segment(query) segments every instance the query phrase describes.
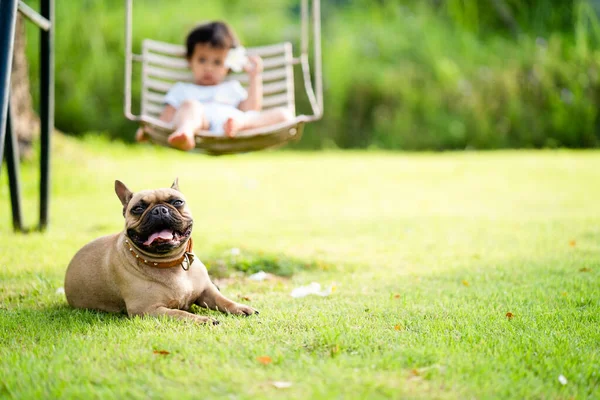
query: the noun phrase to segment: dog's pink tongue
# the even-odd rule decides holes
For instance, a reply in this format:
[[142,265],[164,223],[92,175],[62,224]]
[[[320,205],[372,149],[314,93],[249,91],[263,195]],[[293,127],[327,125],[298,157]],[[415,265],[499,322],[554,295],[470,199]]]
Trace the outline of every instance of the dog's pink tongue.
[[171,240],[173,239],[173,232],[170,230],[166,229],[159,232],[151,234],[149,237],[144,243],[144,245],[149,245],[153,243],[156,239]]

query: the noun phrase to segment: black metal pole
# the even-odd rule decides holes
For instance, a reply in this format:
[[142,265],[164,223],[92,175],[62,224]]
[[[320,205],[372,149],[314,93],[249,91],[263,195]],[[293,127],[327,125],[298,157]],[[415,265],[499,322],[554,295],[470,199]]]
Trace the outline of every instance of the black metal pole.
[[10,85],[10,77],[11,73],[15,30],[18,0],[0,0],[0,171],[1,169],[4,152],[4,147],[8,112]]
[[12,217],[13,227],[15,231],[24,231],[21,210],[21,199],[20,195],[21,191],[20,187],[19,166],[19,158],[18,141],[16,136],[12,129],[11,122],[11,118],[10,105],[7,112],[6,131],[6,145],[5,149],[6,153],[6,159],[9,182],[12,213]]
[[41,133],[40,181],[40,216],[39,229],[43,230],[47,227],[49,215],[50,173],[50,159],[51,137],[54,127],[54,33],[55,29],[54,24],[54,0],[41,0],[41,15],[50,21],[51,25],[49,31],[41,30],[40,45],[40,111]]

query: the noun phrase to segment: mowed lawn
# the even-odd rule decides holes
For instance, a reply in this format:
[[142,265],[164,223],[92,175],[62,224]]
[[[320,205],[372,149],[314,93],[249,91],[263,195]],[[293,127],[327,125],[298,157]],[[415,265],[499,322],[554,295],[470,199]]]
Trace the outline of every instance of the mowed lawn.
[[[81,141],[56,136],[54,144],[50,227],[44,234],[15,235],[11,229],[5,165],[0,181],[0,398],[158,398],[299,398],[475,398],[592,399],[600,396],[600,152],[547,151],[420,154],[372,152],[271,152],[216,158],[148,146],[128,146],[91,138]],[[194,246],[199,259],[224,260],[223,265],[247,254],[277,262],[308,266],[289,277],[256,282],[237,274],[220,282],[223,294],[261,310],[258,317],[240,318],[197,309],[222,321],[218,326],[202,326],[164,319],[138,318],[69,309],[61,292],[66,266],[75,252],[90,239],[123,229],[121,206],[113,190],[114,180],[119,178],[133,190],[170,186],[176,176],[195,216]],[[22,172],[27,224],[37,221],[37,171],[35,165],[24,164]],[[336,287],[330,296],[291,297],[292,289],[313,282]]]

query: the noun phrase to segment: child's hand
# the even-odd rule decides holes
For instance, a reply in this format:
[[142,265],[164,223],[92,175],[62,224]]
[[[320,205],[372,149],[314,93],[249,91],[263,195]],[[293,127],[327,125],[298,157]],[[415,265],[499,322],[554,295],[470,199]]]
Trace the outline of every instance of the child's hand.
[[248,59],[248,63],[244,66],[244,70],[251,78],[260,75],[263,71],[263,63],[262,59],[258,56],[249,56]]

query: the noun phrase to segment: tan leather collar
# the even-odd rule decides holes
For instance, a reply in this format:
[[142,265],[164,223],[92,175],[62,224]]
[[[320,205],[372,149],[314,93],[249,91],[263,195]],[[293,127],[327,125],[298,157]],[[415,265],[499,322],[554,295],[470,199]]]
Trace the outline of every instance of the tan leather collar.
[[124,239],[124,244],[129,251],[139,262],[155,268],[170,268],[175,267],[180,265],[184,270],[188,270],[190,266],[194,261],[193,246],[192,238],[190,237],[187,244],[186,248],[182,256],[174,260],[169,261],[165,262],[158,262],[150,261],[146,259],[140,254],[136,253],[135,249],[128,239]]

